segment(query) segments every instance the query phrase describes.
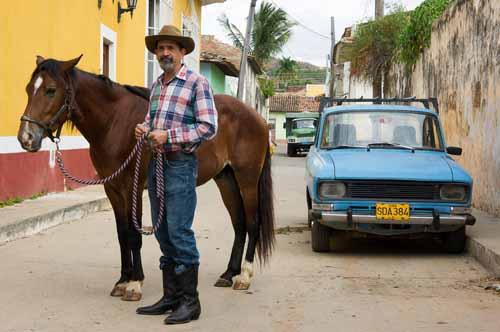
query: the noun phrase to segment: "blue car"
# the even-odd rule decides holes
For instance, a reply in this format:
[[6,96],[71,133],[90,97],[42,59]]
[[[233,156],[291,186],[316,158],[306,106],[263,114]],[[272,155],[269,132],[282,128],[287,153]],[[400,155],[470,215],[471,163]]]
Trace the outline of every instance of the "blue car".
[[379,104],[356,104],[327,107],[322,112],[315,141],[306,159],[306,196],[309,212],[308,217],[312,235],[312,250],[318,252],[329,251],[336,240],[347,233],[351,235],[393,237],[415,237],[433,235],[440,237],[445,251],[458,254],[464,250],[466,237],[465,226],[475,224],[475,219],[471,214],[472,187],[473,179],[450,155],[462,155],[461,147],[447,147],[437,112],[430,109],[427,99],[413,100],[424,102],[425,107]]

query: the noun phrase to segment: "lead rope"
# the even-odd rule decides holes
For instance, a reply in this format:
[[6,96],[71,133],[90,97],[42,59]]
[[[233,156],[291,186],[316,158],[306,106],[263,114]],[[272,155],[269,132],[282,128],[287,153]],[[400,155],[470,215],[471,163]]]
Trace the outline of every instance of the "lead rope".
[[109,182],[116,178],[130,163],[134,156],[137,155],[134,171],[132,201],[132,221],[135,228],[140,234],[146,235],[150,235],[157,232],[164,214],[164,190],[165,186],[164,182],[163,163],[163,157],[162,153],[157,152],[153,155],[156,161],[156,195],[159,200],[160,207],[157,222],[152,226],[148,226],[140,227],[137,218],[137,211],[138,193],[142,147],[146,140],[147,134],[144,134],[137,142],[130,154],[124,162],[114,173],[107,177],[100,179],[81,179],[71,175],[65,167],[62,158],[62,153],[59,147],[59,140],[57,139],[54,141],[56,145],[56,160],[59,168],[64,177],[75,182],[86,185],[91,185],[104,184]]

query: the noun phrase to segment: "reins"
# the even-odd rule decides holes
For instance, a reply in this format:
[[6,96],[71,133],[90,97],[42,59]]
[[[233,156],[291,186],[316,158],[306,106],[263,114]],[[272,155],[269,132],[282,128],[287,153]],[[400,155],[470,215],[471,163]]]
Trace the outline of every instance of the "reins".
[[149,235],[156,233],[158,229],[164,214],[164,189],[163,154],[158,152],[154,153],[156,161],[156,195],[159,200],[160,206],[157,222],[152,226],[148,226],[140,227],[137,218],[137,201],[139,182],[142,147],[147,140],[147,134],[145,134],[139,139],[129,155],[120,167],[113,173],[105,178],[97,179],[81,179],[71,175],[65,167],[62,158],[62,153],[59,146],[61,130],[64,122],[59,125],[54,136],[52,130],[52,128],[56,123],[62,114],[66,111],[68,112],[67,118],[71,119],[71,113],[75,99],[72,79],[66,74],[67,84],[65,89],[66,91],[64,103],[48,123],[33,119],[25,115],[21,116],[21,121],[33,123],[41,127],[46,133],[48,137],[56,146],[56,160],[59,168],[64,177],[75,182],[86,185],[94,185],[107,183],[115,179],[130,163],[136,155],[136,161],[134,171],[132,199],[132,221],[135,228],[140,234]]
[[138,193],[142,147],[147,140],[147,134],[144,134],[138,141],[125,161],[115,172],[105,178],[97,179],[81,179],[71,175],[65,167],[62,158],[62,153],[59,147],[59,139],[55,139],[56,149],[56,160],[59,168],[64,177],[75,182],[86,185],[94,185],[107,183],[115,179],[130,163],[132,159],[136,156],[136,161],[134,169],[132,200],[132,221],[135,228],[140,234],[146,235],[150,235],[157,232],[164,214],[164,191],[163,154],[158,152],[154,153],[154,157],[156,161],[156,193],[160,206],[157,221],[153,226],[139,226],[137,219],[137,211]]

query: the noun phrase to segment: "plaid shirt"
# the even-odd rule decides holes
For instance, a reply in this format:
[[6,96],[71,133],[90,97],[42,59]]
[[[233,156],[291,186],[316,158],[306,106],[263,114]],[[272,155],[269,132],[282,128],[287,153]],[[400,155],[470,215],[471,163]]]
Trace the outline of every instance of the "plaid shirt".
[[202,141],[212,139],[217,131],[217,114],[211,89],[206,78],[190,70],[183,64],[179,71],[172,80],[164,84],[162,75],[153,83],[148,112],[144,124],[149,130],[159,129],[167,131],[167,143],[163,145],[164,152],[169,152],[182,150],[186,152],[193,152]]

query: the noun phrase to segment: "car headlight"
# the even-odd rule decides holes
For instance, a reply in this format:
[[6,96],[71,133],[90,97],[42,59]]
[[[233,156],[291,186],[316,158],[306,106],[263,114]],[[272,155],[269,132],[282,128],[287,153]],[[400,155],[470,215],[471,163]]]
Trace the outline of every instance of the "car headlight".
[[291,143],[295,143],[296,142],[296,138],[294,137],[290,137],[289,139],[288,137],[288,142]]
[[340,182],[322,182],[319,186],[319,197],[328,199],[335,198],[340,198],[345,196],[346,192],[346,187],[344,183]]
[[453,185],[449,184],[451,185],[445,185],[441,186],[440,191],[440,196],[442,200],[451,201],[464,201],[466,197],[467,191],[465,186],[461,185]]

